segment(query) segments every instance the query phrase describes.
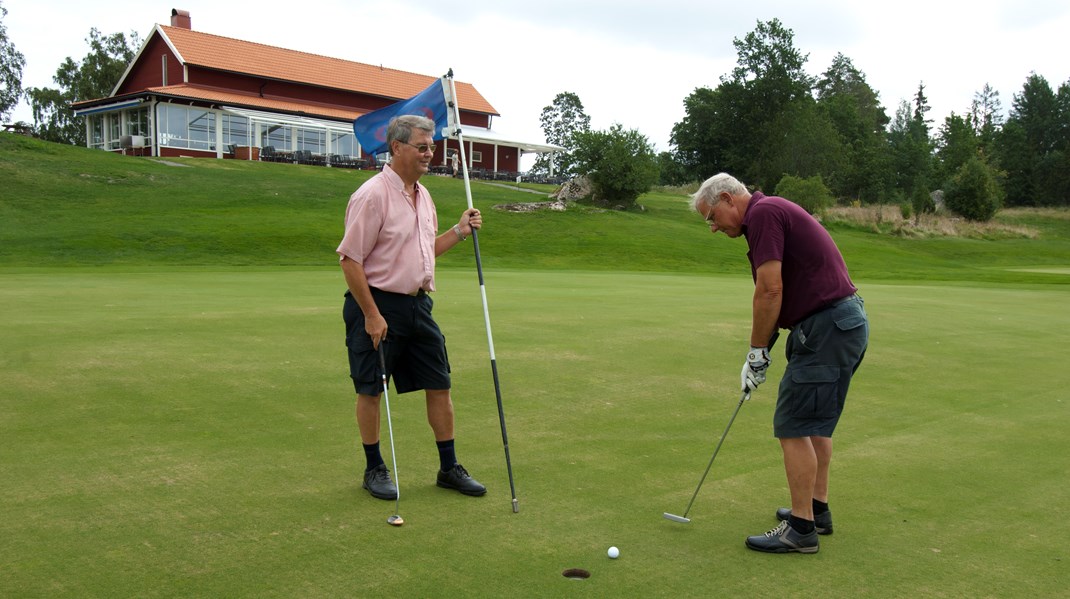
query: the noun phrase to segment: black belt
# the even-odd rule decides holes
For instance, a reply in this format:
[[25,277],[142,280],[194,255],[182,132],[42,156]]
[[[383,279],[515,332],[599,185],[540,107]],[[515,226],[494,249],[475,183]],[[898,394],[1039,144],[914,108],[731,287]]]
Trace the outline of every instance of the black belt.
[[[427,291],[421,288],[415,292],[407,294],[392,292],[380,289],[369,285],[369,289],[373,292],[402,296],[413,297],[423,297],[428,295]],[[347,288],[345,295],[353,296]]]
[[421,297],[425,296],[429,293],[422,288],[410,293],[400,293],[383,290],[376,287],[370,286],[370,289],[375,292],[385,293],[390,294],[402,296],[415,297]]

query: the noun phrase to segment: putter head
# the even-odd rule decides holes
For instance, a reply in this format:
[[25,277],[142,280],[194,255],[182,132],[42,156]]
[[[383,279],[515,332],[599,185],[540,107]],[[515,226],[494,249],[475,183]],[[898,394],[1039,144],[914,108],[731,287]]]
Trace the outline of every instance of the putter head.
[[690,519],[685,517],[672,514],[665,512],[667,513],[663,513],[663,517],[671,521],[682,523],[690,523]]
[[401,527],[404,523],[404,519],[399,515],[394,515],[389,517],[387,521],[390,525]]

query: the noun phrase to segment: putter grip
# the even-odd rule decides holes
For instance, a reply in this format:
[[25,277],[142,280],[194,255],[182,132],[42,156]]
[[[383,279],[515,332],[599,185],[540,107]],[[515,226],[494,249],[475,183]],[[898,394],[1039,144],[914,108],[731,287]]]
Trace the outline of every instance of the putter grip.
[[767,346],[767,350],[771,352],[775,344],[779,337],[779,329],[776,329],[770,338]]

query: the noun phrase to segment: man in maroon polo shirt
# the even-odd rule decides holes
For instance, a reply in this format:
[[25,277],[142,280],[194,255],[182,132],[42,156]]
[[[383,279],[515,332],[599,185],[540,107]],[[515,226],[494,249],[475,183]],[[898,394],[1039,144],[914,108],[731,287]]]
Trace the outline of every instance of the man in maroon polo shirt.
[[765,534],[748,537],[745,546],[756,551],[816,553],[819,549],[818,534],[832,534],[832,522],[828,504],[829,468],[832,455],[832,435],[842,412],[851,378],[863,359],[868,343],[868,322],[862,300],[850,278],[843,257],[828,232],[801,207],[783,198],[748,191],[738,180],[723,172],[706,180],[692,198],[692,207],[705,217],[712,233],[721,231],[731,238],[745,236],[755,285],[749,350],[741,374],[741,391],[752,391],[763,382],[770,362],[768,342],[779,328],[791,329],[785,347],[787,365],[779,387],[774,417],[774,436],[780,440],[792,507],[777,509],[778,526]]

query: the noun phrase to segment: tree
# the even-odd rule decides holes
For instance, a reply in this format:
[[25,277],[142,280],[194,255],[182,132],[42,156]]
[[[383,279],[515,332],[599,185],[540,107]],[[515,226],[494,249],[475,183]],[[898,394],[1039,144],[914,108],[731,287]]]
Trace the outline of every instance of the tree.
[[[814,101],[811,92],[815,81],[803,69],[808,56],[794,47],[794,31],[784,27],[777,18],[766,22],[759,21],[755,29],[742,39],[735,38],[732,43],[737,52],[737,67],[731,72],[730,82],[741,87],[744,93],[732,126],[742,138],[731,148],[735,155],[749,162],[749,167],[741,171],[745,177],[760,187],[774,188],[776,183],[784,173],[803,175],[818,174],[792,164],[791,157],[798,156],[791,146],[799,145],[792,141],[785,142],[784,127],[793,122],[784,115],[788,112],[799,114],[806,112],[806,107],[792,106],[798,103],[810,104]],[[755,147],[762,148],[766,156],[753,156]],[[780,157],[772,158],[769,153],[780,153]]]
[[902,101],[894,119],[891,124],[888,135],[895,188],[902,197],[913,197],[915,190],[919,187],[928,191],[932,169],[932,143],[929,136],[929,120],[926,115],[930,108],[924,93],[924,84],[920,84],[912,105],[906,101]]
[[659,180],[660,185],[676,186],[683,185],[691,181],[685,168],[675,157],[671,152],[663,151],[657,157],[660,171]]
[[886,136],[885,129],[890,120],[880,103],[878,93],[869,86],[863,73],[853,66],[852,61],[841,53],[834,58],[829,68],[817,81],[816,88],[818,106],[837,130],[842,146],[842,163],[838,173],[827,172],[832,191],[841,197],[880,200],[885,191],[888,167]]
[[21,79],[25,62],[25,58],[8,39],[6,27],[2,21],[8,11],[0,4],[0,120],[5,120],[10,112],[18,103],[22,95]]
[[1057,95],[1044,77],[1034,73],[1028,77],[1021,93],[1014,96],[1009,118],[998,136],[997,149],[998,164],[1006,174],[1007,194],[1006,201],[1008,205],[1065,205],[1070,202],[1070,103],[1070,82],[1062,85]]
[[994,170],[979,157],[974,155],[952,177],[944,194],[944,200],[947,207],[954,212],[970,220],[979,221],[988,221],[995,215],[1002,203],[1003,191]]
[[716,89],[705,87],[695,89],[684,101],[685,115],[682,121],[674,124],[669,143],[675,148],[674,157],[686,174],[688,181],[699,181],[719,171],[744,173],[751,158],[743,151],[747,145],[747,131],[733,124],[742,112],[745,104],[745,91],[741,85],[723,81]]
[[978,149],[988,155],[990,152],[1003,121],[1002,108],[998,91],[992,89],[986,82],[981,91],[975,93],[970,112],[971,122],[978,140]]
[[540,120],[547,142],[567,149],[563,152],[558,152],[552,155],[540,155],[531,169],[533,173],[549,174],[552,166],[554,175],[568,175],[574,172],[574,159],[571,154],[574,148],[573,136],[579,132],[586,132],[590,130],[590,117],[585,114],[582,103],[577,95],[571,92],[562,92],[557,95],[550,106],[545,106],[541,114]]
[[[759,22],[755,30],[733,42],[738,54],[738,64],[729,75],[722,76],[717,89],[698,88],[685,101],[685,119],[674,126],[671,141],[676,150],[676,159],[688,172],[692,180],[702,179],[717,171],[729,171],[758,185],[772,188],[785,172],[803,175],[817,174],[807,171],[815,161],[806,157],[811,164],[798,164],[794,159],[802,157],[796,150],[806,143],[798,126],[786,134],[797,136],[785,143],[785,128],[793,124],[787,115],[802,115],[814,122],[818,120],[807,111],[814,100],[811,94],[813,79],[802,70],[807,57],[794,47],[792,31],[775,19],[768,22]],[[817,134],[805,133],[812,139],[822,139],[824,127]],[[760,154],[755,148],[764,148]]]
[[69,57],[62,62],[53,78],[59,89],[47,88],[31,88],[27,91],[34,117],[36,133],[43,139],[75,145],[86,145],[85,127],[73,114],[69,104],[78,101],[108,97],[133,59],[140,44],[139,36],[131,31],[129,40],[121,32],[104,37],[96,28],[92,28],[86,41],[90,47],[90,51],[79,64]]
[[622,125],[616,123],[607,131],[582,131],[574,134],[575,148],[574,153],[576,171],[590,180],[594,193],[594,201],[599,204],[620,208],[632,207],[640,195],[649,191],[659,178],[658,157],[648,139],[636,130],[624,130]]
[[972,115],[964,118],[952,112],[946,119],[938,134],[936,145],[936,153],[937,161],[934,182],[941,187],[969,160],[978,155],[980,148],[978,132],[972,121]]
[[835,128],[826,114],[820,111],[815,101],[809,98],[800,98],[787,105],[767,126],[769,141],[753,148],[752,172],[758,173],[754,180],[767,189],[775,189],[783,176],[788,175],[805,178],[814,177],[821,179],[823,175],[828,174],[834,177],[842,170],[843,146]]
[[831,192],[825,185],[821,177],[817,176],[806,178],[801,178],[789,175],[782,177],[775,189],[774,194],[780,197],[786,198],[802,207],[810,214],[814,214],[833,205],[834,201]]

